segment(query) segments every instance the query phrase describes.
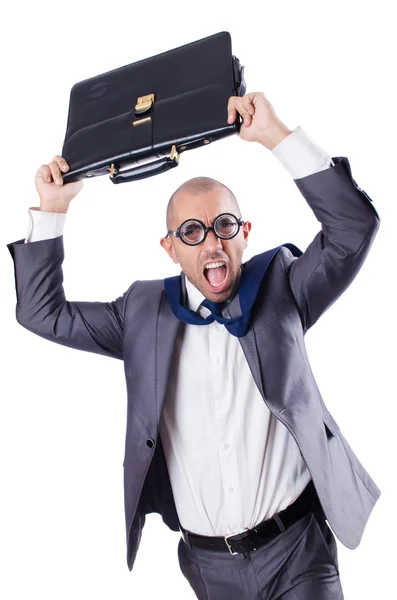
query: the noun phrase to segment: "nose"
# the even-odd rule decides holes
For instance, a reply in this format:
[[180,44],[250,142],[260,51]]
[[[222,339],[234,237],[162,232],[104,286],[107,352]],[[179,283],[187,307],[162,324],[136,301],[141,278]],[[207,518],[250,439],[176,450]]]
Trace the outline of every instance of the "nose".
[[223,246],[222,245],[222,240],[216,236],[213,230],[207,232],[207,236],[203,242],[204,250],[207,252],[215,252],[221,250],[222,250]]

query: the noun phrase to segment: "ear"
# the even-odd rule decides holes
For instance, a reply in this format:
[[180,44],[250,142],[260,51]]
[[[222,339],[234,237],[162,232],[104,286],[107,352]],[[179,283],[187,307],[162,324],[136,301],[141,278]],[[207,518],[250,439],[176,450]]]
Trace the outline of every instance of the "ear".
[[169,237],[164,237],[160,239],[160,243],[175,264],[179,264],[179,262],[176,257],[174,247],[172,241]]
[[246,248],[247,246],[249,233],[251,229],[252,225],[253,224],[249,221],[245,221],[243,225],[244,246]]

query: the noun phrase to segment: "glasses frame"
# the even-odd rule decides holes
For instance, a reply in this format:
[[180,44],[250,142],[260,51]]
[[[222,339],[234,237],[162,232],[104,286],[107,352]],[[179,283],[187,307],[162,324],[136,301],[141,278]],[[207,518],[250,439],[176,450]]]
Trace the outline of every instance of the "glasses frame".
[[[233,239],[239,232],[245,221],[231,213],[221,213],[215,218],[212,226],[206,226],[203,222],[198,219],[190,218],[183,221],[176,231],[168,230],[165,238],[171,235],[178,238],[185,244],[189,246],[194,246],[198,245],[203,242],[206,238],[209,231],[213,231],[214,235],[220,239],[227,240]],[[195,222],[201,225],[204,233],[202,238],[199,242],[192,243],[185,241],[181,235],[180,232],[184,224],[191,221]],[[233,217],[237,223],[237,231],[230,236],[226,237],[221,236],[216,233],[215,229],[218,219],[225,216]]]

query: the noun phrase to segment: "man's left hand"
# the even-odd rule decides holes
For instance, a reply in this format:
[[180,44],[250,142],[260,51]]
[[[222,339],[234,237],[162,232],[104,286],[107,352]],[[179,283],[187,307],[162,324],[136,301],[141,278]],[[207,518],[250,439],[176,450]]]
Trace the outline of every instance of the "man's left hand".
[[230,96],[228,103],[228,124],[235,122],[238,113],[243,117],[239,133],[239,137],[246,141],[255,141],[260,143],[271,150],[286,137],[292,132],[278,117],[272,105],[263,92],[252,92],[241,96]]

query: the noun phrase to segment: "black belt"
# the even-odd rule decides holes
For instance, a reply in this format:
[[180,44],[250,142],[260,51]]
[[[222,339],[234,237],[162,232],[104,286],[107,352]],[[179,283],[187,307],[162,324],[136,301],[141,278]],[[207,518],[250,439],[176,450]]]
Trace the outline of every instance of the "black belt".
[[197,548],[224,551],[229,551],[232,555],[252,551],[280,534],[310,511],[314,513],[317,519],[324,519],[325,515],[321,507],[312,479],[297,499],[285,509],[277,513],[270,518],[257,525],[253,529],[247,530],[241,533],[222,537],[204,536],[193,533],[186,530],[180,525],[182,537],[185,543],[192,548]]

